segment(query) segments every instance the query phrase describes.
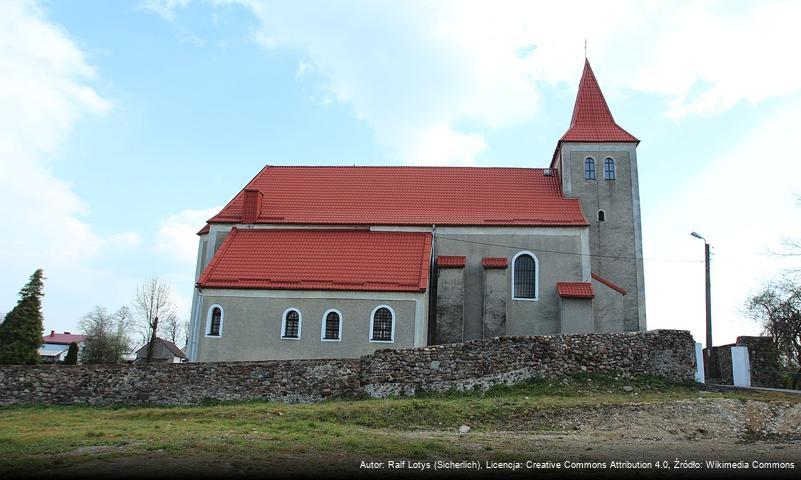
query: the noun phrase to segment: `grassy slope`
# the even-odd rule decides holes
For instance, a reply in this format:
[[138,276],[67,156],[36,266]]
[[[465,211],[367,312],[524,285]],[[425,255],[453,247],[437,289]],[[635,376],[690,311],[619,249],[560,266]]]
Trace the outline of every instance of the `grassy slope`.
[[[258,402],[181,407],[101,407],[73,406],[0,408],[0,471],[11,473],[31,472],[94,459],[145,456],[155,451],[164,452],[171,458],[194,458],[201,452],[212,452],[235,463],[274,455],[375,456],[419,459],[463,454],[463,447],[437,439],[416,439],[404,432],[419,430],[455,430],[463,423],[478,431],[532,429],[533,423],[525,420],[542,411],[602,404],[645,403],[698,397],[703,394],[695,387],[665,384],[655,377],[624,381],[602,376],[580,376],[565,382],[540,380],[509,387],[497,387],[486,393],[423,395],[412,398],[341,400],[318,404],[292,405]],[[766,393],[753,394],[703,392],[704,398],[742,398],[787,401],[789,397]],[[497,459],[513,458],[530,452],[488,452],[487,456]],[[557,428],[539,422],[535,428],[545,430]],[[623,392],[623,385],[636,387],[632,393]]]

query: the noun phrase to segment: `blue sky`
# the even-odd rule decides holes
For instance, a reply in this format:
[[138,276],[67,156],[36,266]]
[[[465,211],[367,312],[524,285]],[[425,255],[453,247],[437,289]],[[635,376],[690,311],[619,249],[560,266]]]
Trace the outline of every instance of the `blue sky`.
[[18,291],[35,267],[46,269],[45,329],[76,331],[79,318],[97,304],[113,310],[130,302],[137,284],[155,273],[172,282],[181,317],[189,314],[197,230],[265,164],[547,166],[556,142],[568,126],[587,41],[590,60],[618,123],[642,140],[639,154],[649,328],[685,328],[703,340],[703,245],[688,235],[693,229],[703,233],[716,248],[713,266],[715,339],[718,344],[759,330],[739,312],[746,296],[783,269],[798,266],[797,259],[770,255],[785,237],[800,237],[801,162],[794,160],[796,139],[801,137],[801,68],[796,61],[794,23],[801,15],[798,2],[574,2],[316,2],[139,0],[124,2],[11,1],[0,5],[0,207],[7,228],[0,240],[0,312],[12,309]]

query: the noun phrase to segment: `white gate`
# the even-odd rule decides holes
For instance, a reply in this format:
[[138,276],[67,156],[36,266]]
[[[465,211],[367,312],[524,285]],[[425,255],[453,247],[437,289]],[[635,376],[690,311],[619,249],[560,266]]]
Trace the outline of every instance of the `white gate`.
[[751,376],[750,363],[748,349],[746,346],[731,346],[732,372],[734,386],[741,387],[751,387]]

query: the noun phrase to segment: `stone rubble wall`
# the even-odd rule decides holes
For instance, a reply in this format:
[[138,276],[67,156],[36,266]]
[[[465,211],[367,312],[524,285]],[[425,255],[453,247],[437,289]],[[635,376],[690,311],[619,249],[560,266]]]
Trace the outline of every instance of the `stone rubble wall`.
[[258,400],[290,402],[315,402],[331,398],[368,395],[374,397],[414,393],[420,390],[433,391],[485,389],[498,384],[512,384],[532,378],[553,378],[582,373],[607,373],[630,377],[647,374],[658,375],[675,382],[693,382],[695,368],[694,341],[688,331],[656,330],[648,332],[517,337],[498,337],[461,343],[396,350],[381,350],[358,359],[314,360],[133,365],[72,365],[0,366],[0,405],[21,404],[92,404],[96,405],[131,404],[185,405],[214,401],[235,401]]
[[648,332],[535,336],[498,337],[455,344],[430,346],[401,350],[381,350],[362,358],[361,382],[366,394],[375,397],[385,397],[393,395],[410,395],[420,390],[435,391],[485,389],[498,384],[509,385],[533,378],[551,378],[582,373],[607,373],[630,377],[648,374],[658,375],[677,382],[693,382],[695,368],[694,341],[689,332],[673,330],[657,330]]
[[290,402],[310,402],[348,395],[359,390],[359,375],[360,363],[358,359],[341,360],[296,360],[252,362],[160,364],[138,365],[66,365],[0,366],[0,405],[19,404],[146,404],[175,405],[198,404],[207,401],[236,401],[259,400]]
[[779,374],[778,352],[777,347],[772,337],[766,336],[741,336],[736,338],[736,343],[711,348],[710,369],[710,381],[729,385],[733,385],[733,378],[731,348],[735,346],[746,346],[748,350],[751,373],[751,385],[755,387],[781,387],[781,382]]

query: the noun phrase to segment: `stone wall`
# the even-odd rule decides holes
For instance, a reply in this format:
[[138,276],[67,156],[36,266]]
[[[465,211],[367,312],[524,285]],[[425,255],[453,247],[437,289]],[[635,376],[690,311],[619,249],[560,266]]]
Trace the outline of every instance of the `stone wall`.
[[779,377],[778,351],[775,343],[772,337],[756,336],[741,336],[736,339],[737,346],[747,346],[749,354],[749,358],[751,370],[751,385],[758,387],[777,387],[781,385]]
[[375,398],[401,394],[410,395],[421,389],[433,391],[484,389],[497,384],[513,384],[527,379],[556,377],[581,373],[612,373],[627,376],[654,374],[679,382],[693,382],[695,369],[694,340],[688,331],[657,330],[648,332],[517,337],[499,337],[448,345],[440,345],[401,350],[380,350],[370,356],[362,357],[361,382],[366,393]]
[[711,352],[710,364],[707,370],[708,383],[719,383],[732,386],[733,380],[731,348],[735,346],[746,346],[748,350],[751,373],[751,385],[757,387],[780,387],[781,383],[778,374],[779,367],[778,362],[778,352],[772,337],[747,336],[741,336],[736,339],[737,343],[712,347]]
[[611,373],[627,376],[654,374],[679,382],[693,382],[695,368],[694,342],[688,331],[656,330],[648,332],[520,337],[499,337],[460,343],[399,350],[381,350],[358,359],[131,365],[82,365],[0,366],[0,405],[19,404],[195,404],[210,400],[231,401],[260,400],[294,402],[320,401],[328,398],[364,395],[383,397],[396,394],[411,394],[421,389],[437,391],[479,388],[484,389],[496,384],[511,384],[531,378],[559,377],[579,373]]
[[345,396],[359,391],[359,359],[342,360],[304,360],[249,362],[130,365],[74,365],[0,366],[0,405],[37,403],[42,404],[197,404],[208,400],[231,401],[262,400],[292,402],[320,401],[330,397]]

